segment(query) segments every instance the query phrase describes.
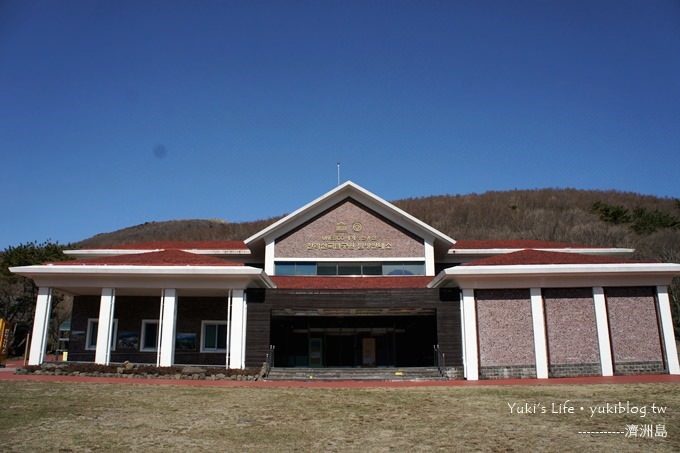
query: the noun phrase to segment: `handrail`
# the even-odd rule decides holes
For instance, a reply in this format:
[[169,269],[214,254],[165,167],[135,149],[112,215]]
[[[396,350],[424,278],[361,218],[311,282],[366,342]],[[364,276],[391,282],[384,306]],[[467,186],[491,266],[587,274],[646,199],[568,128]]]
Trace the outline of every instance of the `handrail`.
[[433,346],[434,352],[435,365],[437,366],[440,376],[445,379],[449,379],[446,372],[445,353],[441,349],[438,344]]
[[271,369],[274,365],[275,353],[275,345],[269,345],[269,348],[267,353],[266,356],[264,368],[264,373],[263,377],[267,377]]

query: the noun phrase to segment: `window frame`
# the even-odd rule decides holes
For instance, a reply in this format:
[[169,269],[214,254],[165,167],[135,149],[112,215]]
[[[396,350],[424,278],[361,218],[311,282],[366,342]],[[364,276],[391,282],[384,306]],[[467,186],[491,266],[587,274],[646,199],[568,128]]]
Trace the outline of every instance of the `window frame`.
[[[97,334],[98,332],[98,328],[99,318],[88,318],[87,323],[87,327],[85,339],[85,350],[90,351],[96,351],[97,336],[95,333],[95,338],[92,338],[93,331],[93,327],[96,323],[97,327]],[[118,319],[114,318],[113,323],[113,328],[111,340],[111,352],[116,350],[117,337]],[[92,340],[92,343],[89,341]]]
[[[228,324],[226,320],[202,320],[201,323],[200,351],[202,353],[224,353],[227,351],[226,347],[228,343],[228,338],[226,338],[226,333],[228,329],[226,328]],[[217,326],[217,330],[216,335],[219,333],[219,326],[225,326],[225,348],[218,348],[219,342],[216,337],[216,348],[207,348],[205,345],[205,341],[206,327],[210,325],[211,326]]]
[[[141,323],[140,341],[139,350],[142,352],[158,352],[158,347],[159,327],[160,327],[158,319],[142,319]],[[155,345],[151,348],[145,345],[146,331],[148,324],[156,324],[156,336]]]

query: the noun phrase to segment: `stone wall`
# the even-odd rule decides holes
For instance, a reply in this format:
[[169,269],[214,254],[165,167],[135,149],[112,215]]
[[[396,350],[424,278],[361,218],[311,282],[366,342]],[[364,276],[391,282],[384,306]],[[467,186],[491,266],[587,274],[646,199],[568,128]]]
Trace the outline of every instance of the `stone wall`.
[[658,369],[663,370],[663,360],[656,306],[655,289],[651,287],[605,288],[611,344],[613,354],[614,370],[615,374],[638,374],[644,369]]
[[543,290],[545,318],[549,364],[549,375],[553,377],[597,375],[601,374],[600,358],[592,288],[552,288]]
[[476,290],[479,352],[480,378],[489,378],[535,377],[535,354],[530,295],[528,289],[513,289],[497,290]]
[[411,257],[424,258],[424,245],[423,241],[353,201],[348,200],[343,202],[286,236],[277,239],[275,254],[277,258],[310,258],[329,259],[373,257]]

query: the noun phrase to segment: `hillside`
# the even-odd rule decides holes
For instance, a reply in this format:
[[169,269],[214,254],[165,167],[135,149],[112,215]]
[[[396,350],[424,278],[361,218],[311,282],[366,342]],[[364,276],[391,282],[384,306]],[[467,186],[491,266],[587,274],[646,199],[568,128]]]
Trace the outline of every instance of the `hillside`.
[[[614,191],[592,191],[569,189],[541,189],[494,192],[479,194],[432,196],[399,200],[392,202],[402,209],[456,239],[532,239],[571,242],[604,246],[628,247],[637,248],[636,257],[680,262],[680,204],[678,200]],[[231,223],[215,220],[180,220],[161,222],[150,222],[108,233],[99,234],[74,245],[79,248],[111,246],[124,243],[167,240],[243,240],[281,217],[271,219],[240,223]]]

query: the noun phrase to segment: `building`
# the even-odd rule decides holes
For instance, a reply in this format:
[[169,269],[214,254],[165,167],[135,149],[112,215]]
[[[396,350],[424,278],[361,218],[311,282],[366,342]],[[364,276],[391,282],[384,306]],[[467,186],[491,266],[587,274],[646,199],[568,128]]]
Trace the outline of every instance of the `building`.
[[276,367],[402,367],[434,365],[433,346],[445,355],[450,376],[472,380],[505,377],[539,377],[657,373],[680,374],[667,287],[674,276],[680,275],[680,264],[642,263],[626,259],[633,250],[533,241],[456,241],[352,182],[346,182],[242,242],[237,241],[133,244],[110,249],[68,250],[74,261],[12,268],[13,272],[33,279],[39,287],[29,364],[42,363],[53,289],[74,295],[68,360],[106,364],[125,361],[170,366],[176,364],[222,365],[231,368],[260,367],[271,345],[276,347]]

